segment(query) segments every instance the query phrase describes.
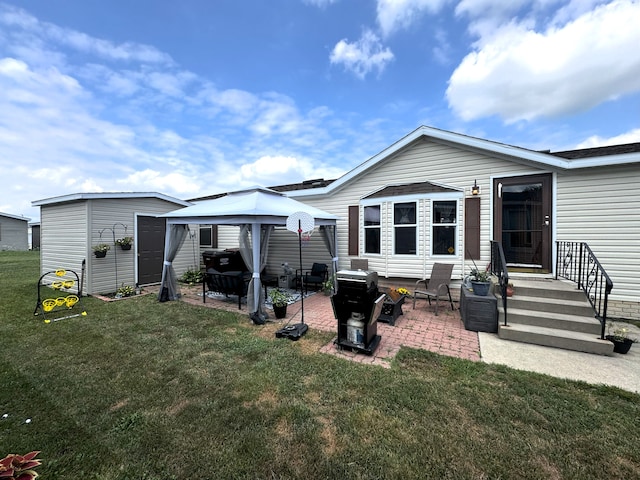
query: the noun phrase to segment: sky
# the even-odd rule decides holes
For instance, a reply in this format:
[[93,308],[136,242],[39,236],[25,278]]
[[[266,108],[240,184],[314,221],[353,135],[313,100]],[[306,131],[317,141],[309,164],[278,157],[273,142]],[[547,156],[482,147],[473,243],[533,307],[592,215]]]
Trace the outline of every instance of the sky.
[[640,0],[179,0],[28,0],[0,1],[0,212],[39,220],[39,209],[30,202],[56,196],[88,192],[157,192],[183,200],[257,185],[272,186],[319,178],[335,179],[423,125],[532,149],[554,151],[640,141]]

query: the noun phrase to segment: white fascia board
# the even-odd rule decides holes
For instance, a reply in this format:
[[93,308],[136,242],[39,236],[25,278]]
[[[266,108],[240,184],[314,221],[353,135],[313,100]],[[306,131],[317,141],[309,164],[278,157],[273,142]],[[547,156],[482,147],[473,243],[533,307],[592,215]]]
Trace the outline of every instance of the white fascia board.
[[32,206],[40,206],[84,200],[107,199],[145,198],[156,198],[180,205],[187,206],[193,205],[193,203],[175,198],[167,195],[155,192],[102,192],[100,193],[77,193],[54,197],[47,198],[39,200],[32,201]]
[[640,163],[640,153],[598,156],[584,159],[569,160],[554,155],[491,141],[447,131],[421,126],[393,144],[356,167],[326,187],[318,189],[290,191],[286,194],[291,197],[317,196],[328,194],[351,180],[381,161],[393,155],[414,141],[424,136],[483,151],[509,159],[513,161],[530,162],[553,169],[569,170],[583,168]]
[[640,163],[640,153],[629,153],[627,154],[623,154],[604,156],[572,160],[568,168],[571,169],[590,168],[594,167],[613,166],[636,163]]

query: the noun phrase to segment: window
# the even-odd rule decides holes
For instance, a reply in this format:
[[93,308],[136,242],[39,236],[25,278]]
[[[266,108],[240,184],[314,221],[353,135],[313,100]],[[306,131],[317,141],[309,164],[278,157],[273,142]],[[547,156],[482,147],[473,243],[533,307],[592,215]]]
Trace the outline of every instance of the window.
[[200,238],[200,243],[199,243],[201,247],[213,247],[212,240],[212,225],[201,225],[199,230]]
[[405,203],[398,203],[394,204],[394,236],[395,254],[417,254],[416,243],[417,242],[416,235],[417,230],[416,219],[416,202],[407,202]]
[[457,215],[457,201],[433,201],[432,229],[432,255],[443,255],[452,256],[457,255],[456,249]]
[[364,206],[364,222],[365,244],[365,253],[369,253],[380,254],[381,224],[381,216],[380,205],[373,206]]

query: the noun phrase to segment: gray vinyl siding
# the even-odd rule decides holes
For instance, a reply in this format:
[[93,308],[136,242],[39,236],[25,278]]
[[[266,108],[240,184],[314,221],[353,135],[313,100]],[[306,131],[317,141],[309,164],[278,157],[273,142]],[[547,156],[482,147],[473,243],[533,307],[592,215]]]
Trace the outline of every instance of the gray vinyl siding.
[[640,168],[635,167],[611,167],[586,169],[578,171],[566,172],[557,174],[557,239],[564,241],[587,242],[594,253],[613,281],[614,285],[610,298],[616,300],[640,299],[640,285],[636,279],[640,270],[640,211],[637,192],[640,181]]
[[[88,294],[103,294],[114,293],[122,284],[132,286],[136,284],[137,247],[135,215],[153,215],[162,214],[177,209],[177,204],[158,198],[122,198],[118,199],[95,199],[74,201],[41,206],[41,273],[60,269],[73,270],[81,275],[82,261],[86,259],[85,281],[83,291]],[[180,275],[193,264],[193,254],[186,241],[173,263],[176,273]],[[114,244],[114,240],[126,236],[134,236],[134,247],[126,252]],[[96,258],[91,247],[100,243],[108,243],[111,247],[105,258]]]
[[28,220],[22,220],[1,215],[0,216],[0,251],[8,250],[19,251],[25,251],[29,249],[28,238]]
[[[453,278],[461,279],[473,267],[465,262],[463,252],[463,236],[464,196],[470,196],[470,188],[476,180],[481,189],[481,259],[478,264],[486,264],[490,259],[490,241],[492,236],[491,189],[492,178],[498,176],[522,175],[543,172],[534,168],[443,143],[421,139],[386,159],[327,196],[294,196],[299,200],[339,216],[338,229],[339,268],[348,268],[352,256],[348,256],[348,206],[359,204],[361,198],[388,185],[429,181],[464,190],[458,201],[458,254],[451,257],[435,257],[430,255],[431,199],[418,200],[418,211],[419,251],[417,255],[392,255],[392,230],[383,230],[383,252],[379,255],[365,255],[362,251],[363,228],[360,228],[360,258],[367,258],[371,269],[377,270],[382,277],[424,278],[429,274],[434,262],[454,263]],[[385,229],[391,225],[389,204],[383,208],[383,220]]]
[[[166,213],[176,209],[176,204],[155,198],[129,198],[127,199],[96,199],[90,201],[91,246],[103,242],[111,245],[111,249],[105,258],[95,258],[90,246],[87,255],[92,264],[91,293],[114,293],[122,284],[132,286],[136,284],[136,229],[135,220],[136,214],[149,216]],[[176,273],[179,277],[192,263],[193,256],[186,239],[183,247],[179,252],[173,264]],[[118,239],[126,236],[134,236],[134,246],[131,250],[125,251],[114,245],[114,238]]]
[[[41,207],[41,247],[40,251],[41,267],[41,274],[61,269],[74,271],[81,277],[83,259],[87,259],[88,239],[88,207],[87,202],[80,201]],[[83,290],[86,294],[89,283],[88,270],[86,271]]]
[[[331,269],[331,264],[332,258],[325,245],[318,227],[315,228],[308,242],[302,242],[302,248],[298,247],[300,243],[297,234],[288,230],[284,227],[276,227],[271,237],[267,268],[268,273],[279,274],[283,273],[282,264],[286,262],[292,270],[310,270],[314,262],[327,264]],[[302,267],[300,264],[300,251],[302,254]]]

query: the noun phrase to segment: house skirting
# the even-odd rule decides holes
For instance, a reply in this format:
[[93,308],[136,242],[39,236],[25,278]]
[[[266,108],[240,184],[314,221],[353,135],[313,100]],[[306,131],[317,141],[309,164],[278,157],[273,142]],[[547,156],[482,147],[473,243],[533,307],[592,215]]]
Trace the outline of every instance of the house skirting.
[[614,300],[610,299],[608,303],[607,316],[609,318],[631,319],[640,321],[640,302],[634,302]]

